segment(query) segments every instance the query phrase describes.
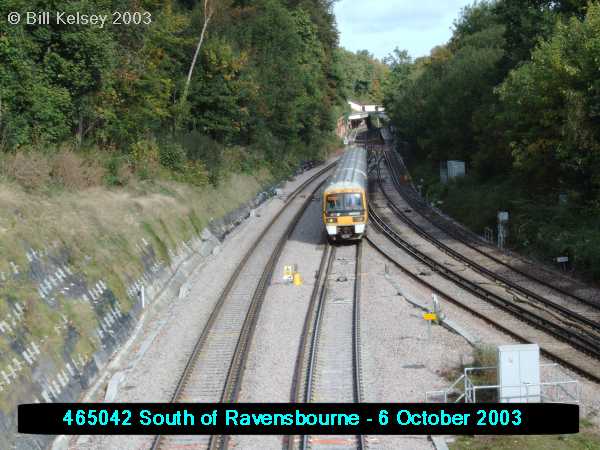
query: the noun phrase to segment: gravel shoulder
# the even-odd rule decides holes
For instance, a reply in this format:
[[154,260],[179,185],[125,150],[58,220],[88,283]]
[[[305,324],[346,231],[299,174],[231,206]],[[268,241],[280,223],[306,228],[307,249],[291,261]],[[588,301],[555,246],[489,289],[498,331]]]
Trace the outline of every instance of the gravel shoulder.
[[[427,324],[422,318],[422,311],[411,304],[399,291],[426,304],[431,304],[431,293],[417,286],[412,286],[405,276],[388,267],[386,272],[386,263],[369,245],[364,245],[361,314],[361,336],[364,397],[366,402],[423,402],[426,391],[444,387],[449,383],[442,375],[449,367],[459,366],[464,358],[470,357],[471,346],[461,337],[437,326],[432,327],[430,338]],[[369,447],[380,449],[428,449],[433,448],[427,436],[367,436]]]

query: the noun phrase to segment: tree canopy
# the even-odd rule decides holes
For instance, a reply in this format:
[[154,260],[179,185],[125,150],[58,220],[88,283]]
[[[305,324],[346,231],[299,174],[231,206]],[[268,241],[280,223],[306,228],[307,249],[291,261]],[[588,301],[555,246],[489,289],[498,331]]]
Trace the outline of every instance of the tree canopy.
[[[52,1],[54,10],[110,15],[115,10],[139,11],[151,17],[151,24],[115,25],[108,23],[104,27],[51,25],[44,26],[0,24],[0,149],[7,151],[26,146],[49,148],[65,141],[128,152],[138,142],[150,139],[173,140],[188,133],[198,133],[224,145],[241,145],[258,148],[267,141],[277,147],[264,149],[273,155],[318,147],[334,128],[334,109],[341,99],[338,93],[339,75],[335,66],[338,34],[330,0],[221,0],[211,3],[214,7],[190,82],[189,95],[182,94],[204,22],[204,2],[192,0],[121,2],[109,0]],[[0,14],[23,10],[46,10],[48,2],[12,0],[0,5]]]
[[571,189],[590,199],[600,198],[600,186],[597,179],[600,138],[598,130],[599,90],[597,71],[600,58],[600,4],[571,1],[559,2],[506,0],[480,2],[465,8],[455,24],[453,36],[447,44],[433,50],[429,56],[413,61],[406,52],[397,51],[389,60],[391,75],[385,89],[387,107],[403,139],[411,144],[419,158],[426,158],[433,162],[448,159],[465,159],[475,173],[483,178],[514,172],[522,173],[524,183],[539,191],[563,189]]
[[437,173],[440,160],[459,159],[466,161],[468,177],[458,182],[443,186],[431,175],[424,191],[443,202],[447,211],[481,232],[485,226],[494,228],[498,209],[510,210],[512,224],[511,239],[520,248],[546,258],[568,255],[581,271],[600,277],[600,236],[597,231],[600,224],[600,52],[600,3],[570,0],[562,1],[497,0],[478,2],[464,9],[455,24],[453,34],[448,43],[434,49],[429,56],[412,60],[407,53],[399,50],[387,60],[392,72],[385,87],[385,104],[415,170],[421,170],[420,178]]

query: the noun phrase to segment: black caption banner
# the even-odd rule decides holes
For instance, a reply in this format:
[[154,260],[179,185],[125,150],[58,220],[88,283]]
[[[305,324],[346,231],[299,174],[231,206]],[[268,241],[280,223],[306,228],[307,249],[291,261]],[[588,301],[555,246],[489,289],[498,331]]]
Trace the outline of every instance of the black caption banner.
[[225,404],[93,403],[55,404],[25,404],[18,407],[18,432],[32,434],[120,434],[125,435],[142,434],[149,435],[188,434],[256,435],[261,434],[281,435],[324,434],[382,435],[386,434],[409,435],[482,435],[573,434],[579,432],[579,406],[570,404],[527,404],[513,403],[483,404],[427,404],[423,403],[403,404],[241,404]]

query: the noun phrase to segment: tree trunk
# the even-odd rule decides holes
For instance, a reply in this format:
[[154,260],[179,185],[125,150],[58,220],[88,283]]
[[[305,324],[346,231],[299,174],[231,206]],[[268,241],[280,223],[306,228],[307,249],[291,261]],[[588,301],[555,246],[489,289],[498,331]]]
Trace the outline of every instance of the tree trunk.
[[83,112],[81,111],[79,112],[78,127],[76,135],[76,149],[80,149],[82,144],[84,131],[83,122]]
[[209,10],[210,6],[207,6],[208,1],[205,1],[205,18],[200,38],[197,45],[193,59],[191,63],[187,78],[182,97],[182,105],[186,100],[194,68],[203,42],[208,25],[212,17],[212,10]]

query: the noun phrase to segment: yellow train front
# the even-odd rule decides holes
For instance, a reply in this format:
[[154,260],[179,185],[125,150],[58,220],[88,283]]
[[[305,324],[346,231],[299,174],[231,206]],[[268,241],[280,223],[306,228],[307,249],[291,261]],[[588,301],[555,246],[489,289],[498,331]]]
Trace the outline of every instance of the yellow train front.
[[368,220],[367,165],[367,154],[365,149],[360,147],[350,147],[341,157],[334,172],[328,180],[323,190],[323,220],[329,241],[360,240],[365,233]]

